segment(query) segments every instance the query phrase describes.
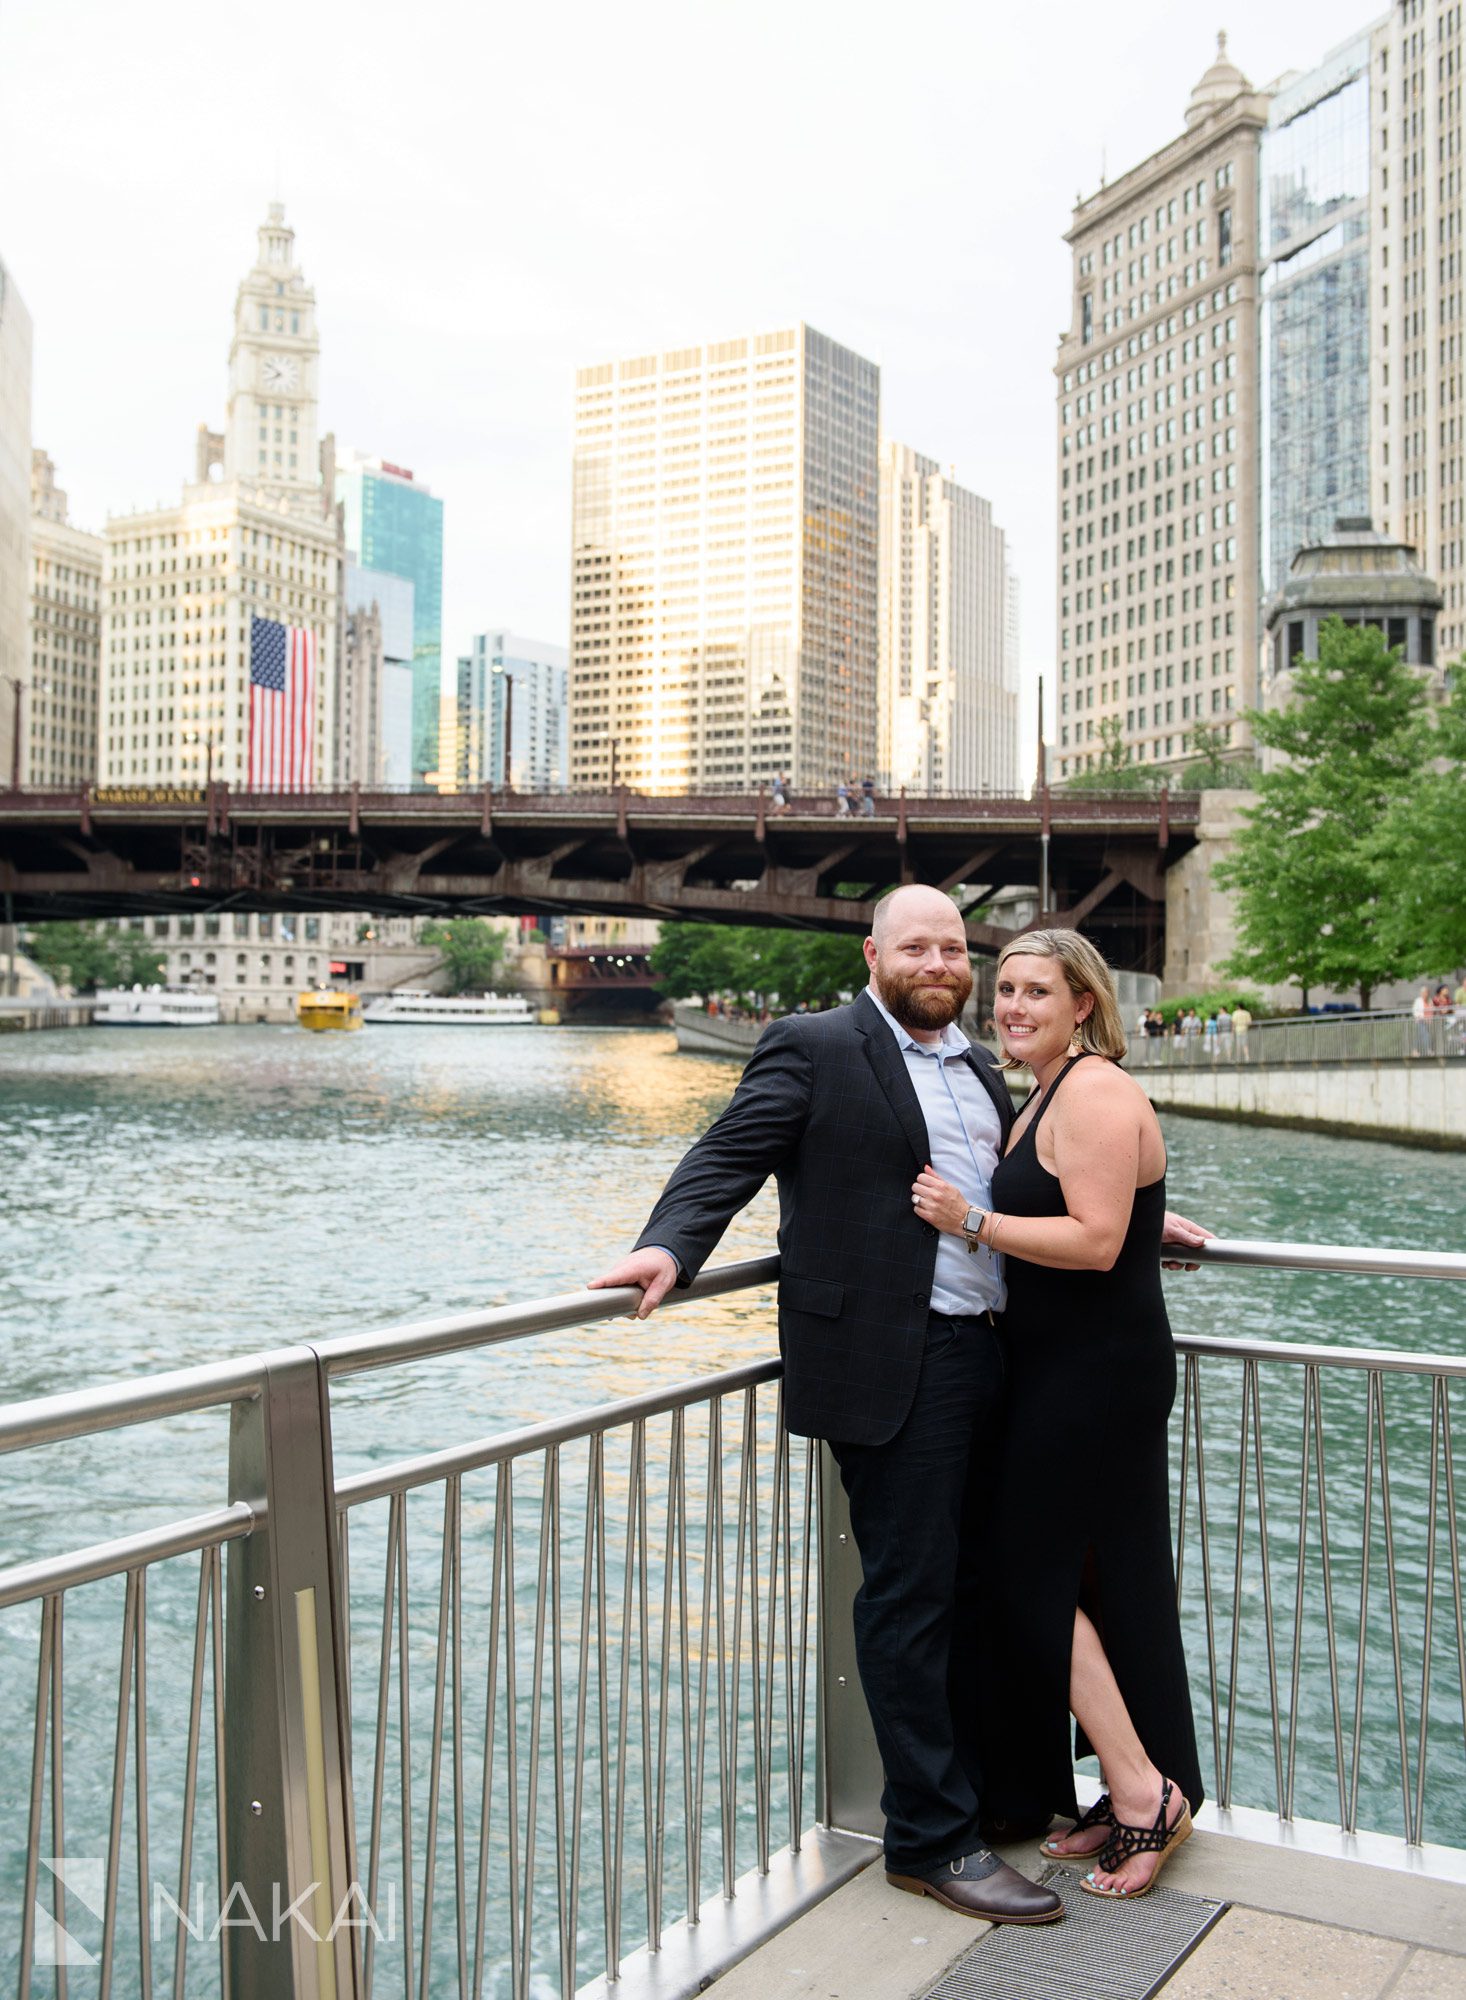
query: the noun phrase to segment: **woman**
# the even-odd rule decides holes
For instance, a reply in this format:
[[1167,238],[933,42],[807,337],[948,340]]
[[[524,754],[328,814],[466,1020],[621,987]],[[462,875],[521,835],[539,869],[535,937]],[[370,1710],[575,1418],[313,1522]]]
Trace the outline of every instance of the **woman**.
[[1004,1256],[1009,1294],[1001,1331],[1010,1380],[1007,1431],[993,1542],[1001,1579],[1004,1702],[985,1776],[988,1810],[1011,1819],[1077,1812],[1067,1710],[1079,1722],[1077,1755],[1098,1754],[1109,1791],[1069,1832],[1045,1842],[1047,1855],[1093,1864],[1080,1886],[1107,1898],[1143,1895],[1189,1830],[1202,1790],[1175,1593],[1171,1548],[1167,1428],[1176,1386],[1174,1351],[1160,1283],[1160,1242],[1165,1203],[1165,1148],[1154,1112],[1138,1085],[1117,1066],[1127,1049],[1112,980],[1098,952],[1074,930],[1032,931],[1009,944],[999,960],[994,1011],[1008,1066],[1028,1065],[1035,1085],[993,1177],[992,1211],[970,1210],[963,1194],[926,1168],[912,1190],[923,1219]]

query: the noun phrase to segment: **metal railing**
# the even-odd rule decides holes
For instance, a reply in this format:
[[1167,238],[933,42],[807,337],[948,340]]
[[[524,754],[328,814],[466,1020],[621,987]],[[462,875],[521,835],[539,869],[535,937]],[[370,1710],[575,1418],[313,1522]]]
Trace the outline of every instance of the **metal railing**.
[[[23,1700],[14,1654],[27,1613],[35,1705],[4,1733],[7,1796],[25,1802],[17,1992],[69,1991],[57,1947],[74,1923],[100,1964],[99,1993],[229,1995],[562,1993],[605,1979],[634,1994],[644,1951],[678,1964],[688,1993],[805,1901],[863,1865],[879,1823],[880,1772],[855,1674],[848,1612],[856,1561],[829,1457],[784,1432],[776,1358],[339,1479],[332,1474],[331,1391],[345,1377],[617,1316],[632,1294],[582,1294],[332,1340],[0,1409],[0,1450],[14,1453],[213,1407],[230,1416],[228,1494],[212,1511],[0,1570],[9,1700]],[[1237,1763],[1272,1771],[1272,1808],[1359,1826],[1363,1793],[1391,1766],[1396,1834],[1420,1844],[1466,1780],[1466,1636],[1452,1428],[1458,1358],[1186,1337],[1174,1435],[1178,1585],[1219,1803],[1234,1804]],[[1466,1255],[1213,1242],[1206,1264],[1460,1280]],[[774,1282],[771,1256],[704,1273],[694,1299]],[[41,1866],[76,1849],[89,1825],[101,1834],[94,1881]],[[114,1616],[109,1695],[95,1655]]]
[[1310,1066],[1466,1056],[1466,1008],[1417,1021],[1407,1009],[1254,1021],[1241,1035],[1230,1028],[1209,1035],[1205,1031],[1153,1037],[1131,1035],[1125,1064],[1132,1069],[1234,1067],[1273,1064]]

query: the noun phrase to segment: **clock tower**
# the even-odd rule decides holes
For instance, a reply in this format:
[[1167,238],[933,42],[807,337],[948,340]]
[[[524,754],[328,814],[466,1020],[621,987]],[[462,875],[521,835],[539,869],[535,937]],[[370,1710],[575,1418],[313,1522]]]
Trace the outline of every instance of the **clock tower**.
[[293,230],[285,224],[283,203],[272,203],[259,234],[258,259],[238,289],[230,357],[228,406],[223,475],[293,494],[319,490],[317,373],[320,347],[314,317],[314,292],[305,283],[295,259]]

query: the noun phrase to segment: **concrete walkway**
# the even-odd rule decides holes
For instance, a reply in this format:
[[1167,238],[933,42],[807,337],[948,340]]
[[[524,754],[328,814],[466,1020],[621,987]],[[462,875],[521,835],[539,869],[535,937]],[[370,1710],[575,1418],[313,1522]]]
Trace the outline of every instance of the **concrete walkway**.
[[[1160,1990],[1174,2000],[1466,2000],[1466,1887],[1422,1875],[1303,1853],[1230,1835],[1198,1831],[1167,1867],[1163,1880],[1169,1886],[1233,1905]],[[889,1888],[877,1862],[716,1982],[718,2000],[915,2000],[990,1928]],[[1034,1877],[1043,1866],[1036,1843],[1010,1852],[1008,1859]],[[1144,1901],[1131,1907],[1143,1923]]]

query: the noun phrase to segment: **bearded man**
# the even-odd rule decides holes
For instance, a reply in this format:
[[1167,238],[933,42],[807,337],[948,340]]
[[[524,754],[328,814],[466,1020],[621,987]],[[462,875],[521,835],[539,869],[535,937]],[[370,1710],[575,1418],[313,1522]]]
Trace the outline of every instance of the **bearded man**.
[[[864,948],[871,984],[847,1007],[778,1020],[762,1035],[728,1107],[674,1170],[631,1255],[590,1282],[595,1287],[640,1286],[644,1319],[676,1284],[690,1283],[735,1215],[774,1173],[780,1194],[779,1328],[788,1429],[829,1442],[847,1495],[864,1578],[853,1609],[857,1660],[884,1767],[885,1861],[892,1883],[991,1922],[1044,1923],[1062,1916],[1061,1899],[1000,1861],[986,1843],[1001,1830],[982,1826],[980,1743],[1002,1719],[982,1711],[986,1467],[1002,1401],[1003,1365],[994,1323],[1006,1300],[1000,1257],[922,1222],[912,1203],[912,1180],[928,1164],[984,1208],[1014,1113],[998,1062],[956,1026],[973,984],[962,917],[946,894],[913,884],[882,899]],[[1194,1245],[1206,1232],[1168,1216],[1167,1241]]]

